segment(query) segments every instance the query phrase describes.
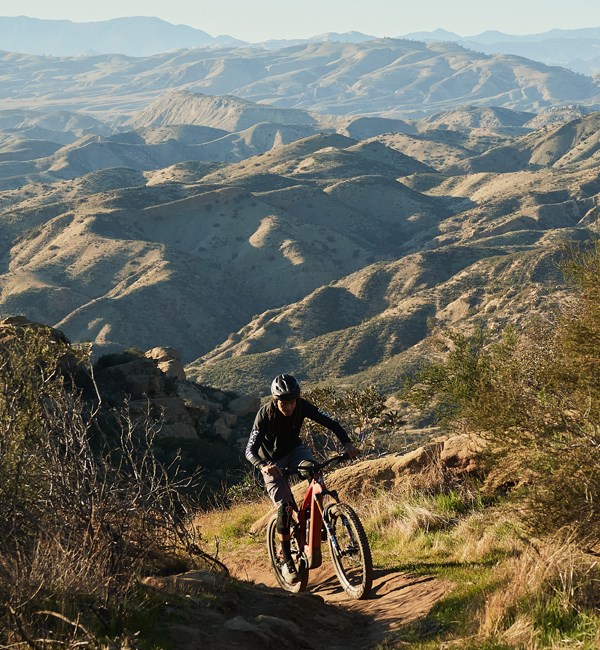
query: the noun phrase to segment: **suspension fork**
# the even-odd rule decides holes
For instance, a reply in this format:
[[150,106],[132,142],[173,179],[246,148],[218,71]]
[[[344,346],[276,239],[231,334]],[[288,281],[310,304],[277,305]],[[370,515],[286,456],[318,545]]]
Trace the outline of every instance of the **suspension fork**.
[[334,503],[327,505],[322,511],[323,525],[327,533],[327,535],[333,550],[337,555],[341,555],[342,551],[334,531],[330,523],[329,510],[339,502],[339,497],[336,490],[323,490],[322,493],[323,496],[327,495],[330,496],[334,499]]

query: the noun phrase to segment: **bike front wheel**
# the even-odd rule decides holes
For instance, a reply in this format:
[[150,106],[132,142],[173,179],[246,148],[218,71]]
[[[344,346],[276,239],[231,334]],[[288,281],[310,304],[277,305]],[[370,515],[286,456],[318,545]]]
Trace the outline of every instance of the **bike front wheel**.
[[281,554],[281,547],[277,532],[277,515],[274,515],[270,520],[267,527],[267,547],[270,561],[279,585],[284,589],[292,593],[297,593],[305,590],[308,583],[308,569],[306,563],[298,546],[297,541],[293,536],[291,542],[292,554],[298,573],[299,581],[294,584],[289,584],[283,576],[282,572],[283,562]]
[[335,572],[344,591],[353,599],[362,599],[368,596],[372,587],[373,573],[372,557],[367,537],[359,517],[351,507],[345,504],[337,503],[328,508],[325,516],[330,528],[328,532],[328,541]]

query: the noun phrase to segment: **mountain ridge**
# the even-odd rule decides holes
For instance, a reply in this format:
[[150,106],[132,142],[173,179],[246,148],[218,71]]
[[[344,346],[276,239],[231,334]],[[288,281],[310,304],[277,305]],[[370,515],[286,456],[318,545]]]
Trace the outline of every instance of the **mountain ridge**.
[[[355,31],[342,33],[328,32],[304,38],[288,39],[274,39],[252,43],[229,36],[212,36],[203,30],[185,25],[176,25],[151,16],[138,16],[86,23],[63,20],[47,20],[20,16],[16,17],[0,17],[0,49],[35,54],[47,54],[55,56],[79,56],[83,54],[124,54],[130,56],[146,56],[182,48],[213,48],[221,45],[244,46],[272,50],[318,42],[359,43],[377,39],[382,37]],[[523,56],[551,65],[560,65],[591,76],[600,72],[600,28],[588,27],[576,29],[554,29],[539,33],[516,35],[490,30],[477,34],[463,36],[440,28],[433,31],[412,32],[394,37],[401,39],[409,39],[427,42],[436,41],[456,42],[474,50],[491,54],[513,54]]]
[[[545,108],[575,104],[600,107],[600,87],[592,78],[511,55],[487,55],[470,51],[457,44],[434,42],[428,44],[406,40],[381,39],[362,43],[317,43],[271,51],[245,47],[185,50],[140,59],[118,55],[54,59],[31,55],[0,53],[4,76],[0,84],[0,97],[8,109],[30,109],[38,107],[41,92],[46,109],[84,111],[98,119],[118,126],[168,92],[180,91],[209,95],[218,103],[220,96],[235,95],[239,111],[244,101],[251,101],[267,110],[301,110],[314,115],[364,115],[398,119],[417,118],[464,105],[497,106],[520,111],[538,112]],[[312,118],[298,114],[297,118],[306,121]]]
[[[271,375],[284,366],[303,380],[373,382],[391,391],[429,349],[430,325],[468,329],[485,320],[493,327],[522,323],[531,312],[543,312],[563,298],[567,287],[554,267],[563,239],[586,241],[592,234],[600,190],[596,159],[590,154],[598,112],[564,124],[527,128],[529,114],[477,109],[407,123],[414,135],[390,132],[366,139],[352,139],[343,134],[348,120],[338,123],[339,132],[320,132],[285,143],[267,140],[270,149],[237,162],[185,161],[188,150],[236,136],[251,144],[254,133],[277,128],[260,122],[244,135],[197,125],[146,127],[105,137],[88,133],[47,158],[14,162],[14,130],[9,135],[3,169],[32,169],[31,178],[0,195],[1,299],[3,314],[26,313],[33,320],[57,324],[74,340],[90,340],[100,352],[131,345],[146,349],[167,343],[181,350],[191,377],[240,392],[264,390]],[[200,143],[179,151],[184,158],[164,168],[107,167],[82,175],[64,151],[74,154],[97,144],[135,147],[178,146],[188,138]],[[480,158],[517,147],[536,154],[538,162],[500,173],[478,168]],[[44,165],[59,160],[67,164],[59,176],[39,178]],[[403,152],[410,138],[411,156]]]

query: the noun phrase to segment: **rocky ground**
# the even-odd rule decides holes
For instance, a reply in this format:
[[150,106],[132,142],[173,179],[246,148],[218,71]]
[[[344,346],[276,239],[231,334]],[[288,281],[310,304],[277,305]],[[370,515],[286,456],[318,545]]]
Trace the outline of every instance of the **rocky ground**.
[[269,648],[304,648],[317,650],[342,648],[362,650],[373,647],[384,639],[389,632],[425,616],[433,606],[450,591],[451,585],[430,577],[415,577],[395,571],[376,570],[372,594],[368,600],[351,601],[340,588],[329,563],[311,575],[311,583],[307,592],[295,596],[275,587],[275,579],[268,566],[266,548],[262,559],[253,554],[246,557],[239,554],[225,558],[234,576],[243,581],[228,589],[224,579],[201,573],[191,573],[174,579],[149,579],[148,583],[160,589],[177,587],[185,592],[190,603],[201,594],[216,594],[222,601],[220,611],[203,607],[198,599],[184,620],[166,622],[165,633],[183,650],[192,650],[209,647],[217,650],[238,647],[250,650]]

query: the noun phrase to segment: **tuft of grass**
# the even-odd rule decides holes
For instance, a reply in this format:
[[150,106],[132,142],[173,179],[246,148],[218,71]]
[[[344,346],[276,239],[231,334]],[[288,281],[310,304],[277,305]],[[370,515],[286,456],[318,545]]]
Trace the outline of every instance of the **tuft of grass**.
[[228,509],[220,508],[206,511],[198,514],[195,520],[195,524],[201,531],[203,540],[210,545],[212,543],[224,550],[230,550],[253,543],[255,537],[251,532],[252,525],[259,519],[267,514],[272,507],[269,499],[263,498],[262,499],[235,505]]
[[600,637],[600,568],[594,557],[583,552],[569,539],[557,534],[527,548],[522,554],[506,563],[503,568],[506,578],[506,588],[495,593],[486,604],[481,617],[480,634],[506,640],[528,648],[565,647],[570,644],[580,648],[597,648]]
[[408,647],[412,650],[439,650],[439,648],[500,648],[493,642],[477,638],[477,613],[492,593],[502,585],[493,567],[476,564],[449,562],[425,563],[413,566],[416,572],[442,577],[455,585],[452,592],[433,607],[425,617],[402,627],[378,646],[375,650],[394,650]]

